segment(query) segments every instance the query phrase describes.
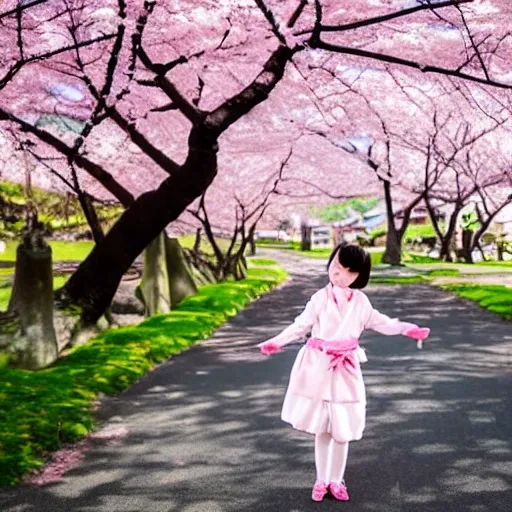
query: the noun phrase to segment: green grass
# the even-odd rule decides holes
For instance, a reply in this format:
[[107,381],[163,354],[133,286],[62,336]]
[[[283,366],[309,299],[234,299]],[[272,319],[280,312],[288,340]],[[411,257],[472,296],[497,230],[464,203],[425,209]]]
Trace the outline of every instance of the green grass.
[[266,246],[277,246],[281,248],[288,248],[292,249],[296,247],[297,245],[300,246],[300,242],[294,242],[279,240],[270,240],[260,239],[256,241],[256,245],[265,247]]
[[444,284],[439,287],[475,302],[486,309],[495,313],[508,320],[512,320],[512,289],[502,285],[482,285],[460,284]]
[[460,276],[461,274],[460,270],[451,268],[441,268],[437,269],[428,270],[427,275],[431,277],[444,276]]
[[[419,237],[430,237],[437,236],[432,225],[430,221],[425,224],[409,224],[404,235],[404,240],[415,239]],[[385,235],[387,232],[387,224],[384,224],[375,228],[369,233],[372,238]],[[445,225],[441,224],[441,228],[444,232],[444,226]]]
[[276,265],[276,263],[274,260],[261,258],[251,258],[247,260],[249,265],[258,265],[262,266],[271,265]]
[[414,284],[425,283],[425,279],[421,276],[393,276],[387,277],[375,276],[370,279],[370,284],[380,284],[393,285]]
[[402,262],[407,264],[408,263],[417,263],[415,264],[422,263],[442,263],[441,260],[428,256],[413,254],[404,251],[402,254]]
[[453,269],[434,269],[421,274],[409,276],[375,276],[371,278],[370,283],[375,284],[387,284],[391,285],[406,284],[419,284],[429,282],[431,281],[433,277],[446,276],[459,276],[461,275],[460,271]]
[[49,368],[35,372],[4,368],[0,374],[0,486],[6,486],[18,483],[24,474],[41,466],[48,455],[66,443],[75,442],[94,428],[93,402],[100,393],[110,394],[121,391],[146,374],[153,366],[186,349],[198,341],[207,338],[215,329],[240,310],[253,299],[263,294],[287,278],[286,272],[280,267],[268,269],[249,268],[247,280],[205,286],[194,296],[188,298],[169,314],[152,317],[138,325],[106,331],[83,346],[73,349]]
[[512,269],[512,260],[509,260],[505,261],[490,261],[480,262],[476,263],[476,265],[489,266],[496,266],[508,268]]
[[[77,241],[73,242],[57,241],[48,241],[52,249],[52,255],[53,261],[83,261],[88,255],[95,245],[93,241]],[[15,262],[16,258],[16,251],[19,241],[13,240],[6,242],[6,251],[0,254],[0,261],[11,262]],[[186,248],[192,248],[196,237],[192,235],[188,235],[179,238],[180,244]],[[230,244],[230,241],[225,239],[216,239],[221,249],[226,250]],[[204,237],[202,240],[202,249],[213,254],[213,250]]]
[[[83,261],[88,255],[94,246],[94,242],[90,241],[67,242],[61,241],[50,241],[49,244],[52,249],[52,257],[53,261]],[[0,254],[0,261],[6,261],[15,262],[16,258],[16,250],[19,243],[18,241],[10,241],[6,243],[6,251]]]
[[[429,221],[428,223],[424,224],[411,224],[408,226],[404,236],[404,240],[410,239],[414,239],[420,237],[435,237],[436,234],[432,225]],[[441,229],[445,228],[442,225]]]

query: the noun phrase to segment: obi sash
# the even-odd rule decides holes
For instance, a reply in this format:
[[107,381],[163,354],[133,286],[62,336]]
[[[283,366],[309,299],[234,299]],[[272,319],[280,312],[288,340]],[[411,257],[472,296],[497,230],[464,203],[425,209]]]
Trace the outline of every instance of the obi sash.
[[310,338],[307,342],[307,346],[313,349],[320,350],[330,357],[329,370],[336,370],[342,366],[351,373],[355,373],[357,370],[357,366],[354,353],[359,347],[359,340],[356,338],[338,341],[327,341],[317,338]]

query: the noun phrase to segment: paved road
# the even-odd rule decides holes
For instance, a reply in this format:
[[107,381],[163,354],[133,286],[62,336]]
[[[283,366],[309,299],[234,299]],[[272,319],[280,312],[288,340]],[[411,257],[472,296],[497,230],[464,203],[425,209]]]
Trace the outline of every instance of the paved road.
[[41,487],[22,486],[0,493],[0,510],[5,512],[60,511],[131,512],[293,512],[338,510],[392,512],[510,512],[512,493],[511,325],[471,304],[427,286],[370,287],[367,291],[375,307],[389,315],[431,326],[433,333],[427,348],[419,352],[407,338],[365,333],[362,339],[370,359],[364,368],[369,401],[367,427],[364,439],[351,445],[347,475],[352,500],[349,504],[326,500],[318,505],[309,500],[314,476],[313,437],[292,430],[278,418],[287,379],[298,347],[294,345],[266,360],[253,346],[284,328],[300,311],[309,296],[325,283],[324,262],[287,257],[293,281],[259,300],[215,333],[211,339],[162,365],[124,393],[104,400],[100,413],[102,430],[116,428],[128,434],[116,442],[96,441],[82,463],[67,473],[61,481]]

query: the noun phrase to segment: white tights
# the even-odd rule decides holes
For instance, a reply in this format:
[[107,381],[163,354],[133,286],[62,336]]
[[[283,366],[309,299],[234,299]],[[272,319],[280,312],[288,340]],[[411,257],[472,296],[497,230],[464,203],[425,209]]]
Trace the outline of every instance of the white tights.
[[349,443],[339,443],[334,440],[329,433],[320,433],[315,435],[315,459],[317,474],[317,481],[328,483],[342,483],[347,462]]

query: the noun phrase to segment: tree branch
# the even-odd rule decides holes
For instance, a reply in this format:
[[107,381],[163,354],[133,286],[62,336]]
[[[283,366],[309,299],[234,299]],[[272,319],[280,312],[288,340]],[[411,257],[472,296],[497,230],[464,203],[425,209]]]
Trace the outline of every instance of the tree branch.
[[300,0],[300,2],[296,9],[293,13],[288,21],[286,26],[289,28],[293,28],[293,27],[296,23],[301,15],[308,2],[308,0]]
[[0,81],[0,89],[4,88],[11,79],[26,65],[32,62],[48,59],[57,55],[73,50],[91,45],[100,42],[107,41],[116,37],[118,34],[108,34],[86,41],[82,42],[77,45],[74,44],[65,46],[52,51],[31,56],[17,62],[11,66],[11,67]]
[[462,79],[486,85],[490,85],[499,88],[508,90],[512,89],[512,84],[508,84],[471,75],[455,70],[429,65],[423,65],[416,62],[389,55],[369,51],[358,48],[352,48],[344,46],[332,44],[319,40],[311,47],[315,48],[322,49],[336,53],[354,55],[375,60],[403,66],[415,69],[424,73],[435,73]]
[[139,147],[142,151],[165,171],[170,174],[179,170],[180,166],[151,143],[141,132],[136,129],[135,124],[127,121],[119,112],[116,108],[107,108],[107,113],[115,123],[129,135],[132,142]]
[[[320,25],[319,30],[322,32],[339,32],[357,29],[363,27],[367,27],[375,24],[379,24],[390,20],[410,15],[421,11],[428,10],[432,11],[440,8],[457,6],[458,4],[470,3],[475,0],[448,0],[446,1],[433,4],[427,3],[388,14],[375,17],[343,25]],[[302,35],[310,33],[314,31],[314,29],[298,31],[295,35]]]
[[199,124],[204,118],[204,114],[190,102],[186,99],[172,82],[165,77],[167,71],[165,66],[158,64],[154,64],[142,47],[139,47],[139,56],[143,64],[156,75],[154,81],[159,88],[167,95],[189,121],[195,126]]
[[268,8],[263,0],[255,0],[255,2],[264,15],[267,20],[272,27],[272,31],[281,44],[286,45],[286,40],[284,36],[281,32],[279,28],[278,24],[271,10]]
[[49,2],[49,0],[33,0],[31,3],[23,5],[19,5],[11,10],[0,13],[0,20],[7,17],[11,16],[23,11],[44,3]]
[[[80,155],[75,155],[75,162],[82,168],[101,183],[104,187],[126,207],[130,206],[135,200],[132,194],[116,181],[113,176],[97,164]],[[33,126],[12,114],[11,114],[0,108],[0,121],[10,121],[15,123],[23,130],[34,135],[38,138],[64,155],[69,157],[73,153],[73,149],[51,134],[45,131]]]
[[263,69],[253,81],[252,83],[239,93],[208,114],[205,120],[205,124],[214,137],[217,137],[238,120],[260,103],[267,99],[270,93],[282,78],[287,64],[298,49],[291,49],[286,46],[281,45],[273,52],[263,67]]

